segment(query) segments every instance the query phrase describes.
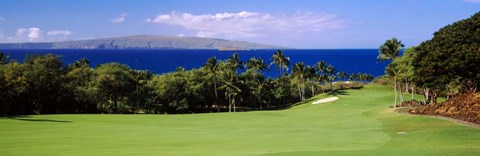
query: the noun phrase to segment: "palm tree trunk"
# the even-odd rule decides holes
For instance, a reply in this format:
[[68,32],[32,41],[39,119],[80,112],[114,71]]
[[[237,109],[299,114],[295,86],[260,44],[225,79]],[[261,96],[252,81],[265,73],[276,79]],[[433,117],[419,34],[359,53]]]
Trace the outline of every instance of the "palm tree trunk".
[[325,83],[324,83],[322,84],[321,85],[322,93],[325,93],[325,88],[324,90]]
[[114,111],[113,109],[114,113],[116,113],[118,112],[118,103],[116,99],[117,98],[113,98],[114,106]]
[[229,94],[228,98],[229,108],[229,112],[231,112],[231,107],[232,106],[231,102],[232,104],[231,97]]
[[236,103],[234,99],[232,103],[233,103],[233,109],[235,113],[236,111]]
[[332,93],[333,91],[333,82],[330,82],[330,87]]
[[312,97],[316,96],[315,95],[314,89],[314,85],[312,84],[311,88],[312,92]]
[[[260,96],[256,96],[258,97],[258,101],[260,105],[260,108],[262,111],[263,107],[263,106]],[[260,94],[261,94],[261,93],[260,92]]]
[[215,98],[214,102],[217,107],[217,111],[220,112],[220,110],[218,102],[218,95],[216,81],[215,75],[213,81],[214,79],[214,88]]
[[436,92],[434,90],[431,96],[430,101],[431,101],[430,104],[433,105],[437,103],[437,98],[438,96]]
[[411,91],[411,100],[414,100],[414,92],[415,88],[412,84]]
[[427,101],[429,101],[429,88],[426,88],[424,94],[424,102],[426,105]]
[[302,101],[302,93],[300,83],[297,85],[297,87],[299,94],[300,101]]
[[398,86],[399,90],[400,102],[400,108],[401,106],[404,101],[402,89],[401,82],[399,82],[399,88]]
[[394,79],[394,92],[395,96],[394,107],[392,108],[396,109],[397,103],[397,80],[395,76]]
[[408,80],[405,84],[405,93],[408,94],[409,92],[409,85]]
[[302,87],[303,95],[302,93],[303,97],[302,101],[304,101],[306,99],[305,86],[305,80],[302,85]]

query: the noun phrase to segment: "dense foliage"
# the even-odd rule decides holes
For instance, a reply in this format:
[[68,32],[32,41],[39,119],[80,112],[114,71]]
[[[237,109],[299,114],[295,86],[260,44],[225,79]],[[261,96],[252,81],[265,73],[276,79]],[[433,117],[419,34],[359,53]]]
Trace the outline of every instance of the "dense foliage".
[[[391,63],[386,67],[386,74],[400,81],[394,85],[399,85],[400,93],[403,84],[406,91],[410,90],[413,98],[413,92],[422,92],[425,96],[425,103],[429,103],[436,104],[438,96],[453,96],[459,93],[476,92],[480,81],[480,12],[467,19],[459,21],[442,28],[434,33],[433,38],[422,43],[416,47],[408,48],[401,57],[390,57]],[[381,51],[379,57],[385,58]],[[385,44],[390,43],[388,40]]]
[[[189,70],[180,67],[174,72],[157,75],[148,71],[132,70],[129,66],[117,63],[102,64],[92,68],[88,59],[82,59],[67,65],[63,64],[60,56],[50,54],[27,56],[23,64],[9,58],[0,52],[0,108],[3,115],[39,114],[54,113],[181,113],[235,111],[245,111],[255,109],[276,109],[303,100],[318,93],[333,90],[333,81],[340,79],[346,80],[348,75],[346,72],[337,72],[333,66],[323,61],[319,61],[315,66],[305,65],[301,62],[295,63],[290,73],[287,73],[290,65],[289,60],[280,50],[272,56],[272,62],[282,74],[279,78],[269,78],[263,75],[263,71],[268,69],[267,63],[260,58],[251,58],[245,62],[240,59],[236,53],[228,59],[223,61],[212,57],[201,68]],[[371,75],[358,73],[350,75],[349,80],[366,81],[373,79]]]

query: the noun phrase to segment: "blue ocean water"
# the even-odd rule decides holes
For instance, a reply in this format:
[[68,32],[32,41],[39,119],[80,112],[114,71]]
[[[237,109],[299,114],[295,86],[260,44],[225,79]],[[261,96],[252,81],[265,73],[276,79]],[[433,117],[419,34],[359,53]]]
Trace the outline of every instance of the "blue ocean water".
[[[10,56],[10,59],[14,59],[21,62],[27,54],[46,54],[50,53],[54,54],[63,55],[62,60],[66,65],[84,57],[91,61],[92,67],[101,64],[111,62],[117,62],[128,65],[134,69],[152,71],[155,73],[164,73],[174,71],[177,67],[181,66],[187,69],[198,68],[202,66],[209,58],[214,56],[220,60],[224,60],[233,55],[234,51],[202,50],[110,50],[101,49],[89,50],[83,49],[61,50],[51,49],[47,50],[17,49],[5,49],[0,51]],[[378,49],[310,49],[306,50],[298,49],[294,50],[284,50],[284,55],[290,58],[291,66],[296,62],[303,62],[309,65],[313,65],[318,61],[323,60],[333,65],[339,71],[345,71],[349,73],[368,73],[377,76],[383,75],[387,62],[377,63],[376,58],[378,54]],[[241,60],[246,61],[252,57],[261,57],[267,64],[271,62],[271,57],[276,50],[254,50],[249,51],[237,51]],[[270,71],[265,71],[265,75],[272,77],[278,76],[279,72],[274,70],[274,66],[270,66]]]

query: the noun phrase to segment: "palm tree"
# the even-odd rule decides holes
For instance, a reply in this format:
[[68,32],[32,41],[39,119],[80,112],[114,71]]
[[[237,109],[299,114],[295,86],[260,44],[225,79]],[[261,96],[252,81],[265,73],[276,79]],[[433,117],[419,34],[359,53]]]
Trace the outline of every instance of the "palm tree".
[[392,61],[399,56],[400,49],[404,47],[404,43],[403,45],[402,42],[395,38],[391,38],[393,39],[388,40],[382,45],[380,46],[379,51],[379,55],[377,56],[377,60],[380,61],[384,61],[388,60]]
[[325,72],[325,67],[326,69],[327,63],[324,61],[320,61],[316,63],[315,66],[315,67],[319,73],[320,74],[324,72]]
[[[315,69],[316,69],[318,74],[317,81],[319,81],[320,84],[324,84],[328,79],[328,75],[327,77],[325,73],[326,67],[329,64],[327,63],[326,62],[321,60],[322,61],[318,61],[315,65]],[[323,86],[321,87],[322,89],[323,94],[325,92]]]
[[274,64],[276,65],[275,70],[279,70],[280,71],[280,75],[282,78],[285,74],[285,71],[288,71],[288,67],[290,63],[289,60],[291,59],[288,57],[284,56],[282,50],[279,50],[273,54],[271,58],[272,62],[271,61],[272,66]]
[[325,71],[328,75],[328,80],[330,83],[330,88],[332,92],[333,90],[333,81],[334,81],[336,77],[335,76],[335,71],[336,71],[334,67],[332,65],[328,65],[325,70]]
[[337,74],[338,78],[343,79],[345,81],[347,80],[345,79],[349,76],[348,75],[345,71],[341,72],[338,72]]
[[307,69],[304,64],[303,62],[298,62],[296,63],[295,63],[293,68],[292,73],[294,77],[298,82],[298,84],[299,96],[301,101],[305,100],[305,83],[307,71]]
[[[380,46],[379,51],[379,55],[377,56],[377,60],[380,61],[384,61],[388,60],[393,61],[399,56],[400,49],[404,47],[404,45],[401,41],[395,38],[391,38],[393,39],[388,40],[382,45]],[[396,78],[398,73],[394,72],[397,70],[393,68],[395,67],[390,67],[390,69],[387,67],[386,71],[391,74],[395,73],[394,80],[394,89],[395,95],[396,93],[397,85],[397,78]],[[396,95],[395,96],[395,103],[394,108],[396,108],[397,95]]]
[[0,52],[0,65],[5,65],[3,64],[9,63],[7,61],[9,57],[9,55],[4,55],[4,53]]
[[316,81],[319,77],[316,72],[316,71],[315,67],[307,65],[307,68],[306,79],[312,82],[313,82],[311,86],[312,96],[312,97],[315,96],[315,91],[314,87],[317,81]]
[[257,75],[267,69],[267,64],[265,64],[263,60],[264,59],[252,57],[246,64],[246,65],[248,73],[251,73],[254,80],[255,85],[253,86],[248,86],[252,88],[252,94],[256,96],[257,101],[260,105],[260,109],[263,109],[262,102],[262,91],[265,86],[265,83],[261,82],[264,80],[257,79]]
[[397,103],[397,77],[399,73],[400,72],[398,68],[397,68],[395,63],[391,64],[390,64],[387,66],[385,71],[387,75],[392,76],[394,79],[394,92],[395,96],[394,107],[392,108],[396,109]]
[[280,90],[283,92],[278,92],[282,94],[281,96],[283,100],[282,100],[284,105],[286,102],[284,95],[285,95],[285,84],[284,77],[287,70],[288,72],[288,67],[290,63],[290,58],[283,55],[283,54],[282,50],[279,50],[273,54],[271,58],[272,62],[271,61],[271,65],[275,64],[275,70],[279,70],[280,72],[280,79],[281,85],[279,89]]
[[[328,80],[328,75],[324,73],[322,73],[318,75],[317,81],[324,85],[325,85]],[[322,85],[321,90],[322,88],[322,93],[325,93],[325,89]]]
[[223,84],[219,89],[221,89],[225,90],[225,97],[229,104],[229,112],[231,112],[232,111],[232,107],[233,105],[233,110],[235,113],[236,111],[236,107],[235,102],[236,104],[236,99],[239,93],[241,93],[241,89],[238,86],[239,82],[240,83],[242,82],[238,80],[237,76],[233,70],[226,69],[225,71],[224,69],[223,75],[226,81]]
[[217,111],[220,111],[217,100],[218,100],[218,95],[216,79],[217,72],[219,64],[217,61],[216,57],[212,57],[208,59],[207,62],[203,67],[208,71],[211,78],[213,79],[214,89],[215,100],[214,101],[217,106]]
[[350,81],[354,81],[356,76],[354,76],[356,75],[352,73],[352,75],[351,73],[348,80]]
[[237,73],[237,69],[243,69],[244,65],[244,62],[239,59],[238,53],[234,53],[227,61],[229,65],[235,72],[236,75]]
[[268,83],[265,81],[258,81],[257,85],[253,89],[251,93],[257,98],[257,102],[259,103],[259,108],[262,109],[263,109],[263,106],[262,97],[266,96],[264,94],[264,92],[267,88],[268,90]]
[[[252,57],[254,58],[250,58],[250,59],[246,64],[247,70],[251,70],[258,73],[263,71],[267,69],[267,65],[264,63],[263,59],[259,58],[258,58]],[[256,78],[254,74],[253,76],[254,80]]]

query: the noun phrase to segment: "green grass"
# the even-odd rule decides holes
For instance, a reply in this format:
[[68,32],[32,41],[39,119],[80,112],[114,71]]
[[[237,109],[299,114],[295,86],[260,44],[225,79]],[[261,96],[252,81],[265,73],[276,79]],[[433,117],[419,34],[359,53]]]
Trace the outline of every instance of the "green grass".
[[338,95],[340,99],[333,102],[315,105],[309,103],[328,95],[320,95],[306,102],[286,110],[276,111],[265,111],[238,113],[227,113],[176,115],[40,115],[14,119],[0,118],[0,155],[115,155],[249,155],[480,155],[480,129],[472,128],[442,120],[423,116],[402,115],[393,112],[391,108],[387,108],[392,102],[392,91],[386,87],[376,86],[368,86],[360,90],[348,90]]

